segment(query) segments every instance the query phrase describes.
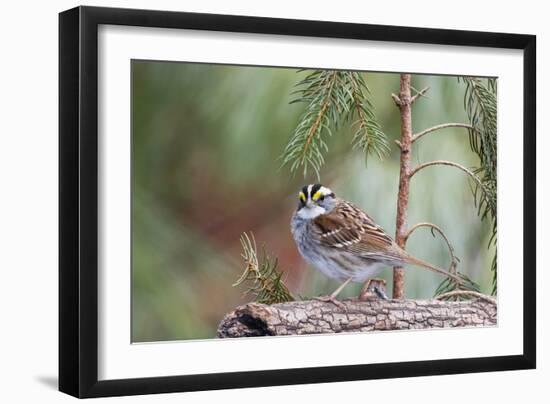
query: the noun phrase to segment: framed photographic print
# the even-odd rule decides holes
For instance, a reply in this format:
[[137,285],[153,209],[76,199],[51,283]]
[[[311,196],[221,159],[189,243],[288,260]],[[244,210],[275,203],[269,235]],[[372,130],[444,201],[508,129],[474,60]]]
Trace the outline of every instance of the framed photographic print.
[[535,36],[525,35],[174,12],[80,7],[60,13],[60,352],[59,389],[78,398],[535,368]]

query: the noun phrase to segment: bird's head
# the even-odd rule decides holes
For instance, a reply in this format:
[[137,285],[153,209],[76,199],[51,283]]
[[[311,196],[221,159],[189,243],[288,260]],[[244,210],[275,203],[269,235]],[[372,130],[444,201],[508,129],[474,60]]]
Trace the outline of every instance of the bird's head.
[[334,192],[330,189],[320,184],[311,184],[303,187],[298,195],[299,201],[297,211],[297,215],[303,219],[313,219],[320,215],[330,212],[336,204],[336,198]]

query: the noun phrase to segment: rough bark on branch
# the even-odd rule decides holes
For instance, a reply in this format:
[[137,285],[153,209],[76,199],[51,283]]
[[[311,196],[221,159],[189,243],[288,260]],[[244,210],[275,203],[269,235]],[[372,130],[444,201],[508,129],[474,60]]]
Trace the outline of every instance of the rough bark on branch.
[[332,303],[313,300],[292,302],[269,305],[250,303],[238,307],[224,317],[218,328],[218,337],[223,338],[255,336],[269,336],[371,331],[457,327],[495,326],[497,322],[497,307],[489,301],[479,299],[464,301],[414,300],[386,300],[373,298],[365,301],[354,299],[343,300],[347,310],[339,307]]
[[[399,96],[394,98],[400,111],[401,119],[400,162],[400,169],[396,219],[396,231],[395,240],[398,246],[404,249],[406,242],[405,238],[407,230],[407,217],[409,194],[411,162],[412,140],[413,133],[412,128],[411,74],[401,74],[400,79],[400,91]],[[394,267],[393,276],[393,298],[398,299],[404,298],[404,281],[405,273],[403,267]]]

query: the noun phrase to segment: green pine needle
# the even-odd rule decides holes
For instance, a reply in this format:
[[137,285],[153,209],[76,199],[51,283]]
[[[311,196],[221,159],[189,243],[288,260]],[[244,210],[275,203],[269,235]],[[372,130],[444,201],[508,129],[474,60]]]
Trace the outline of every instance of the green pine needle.
[[[455,273],[464,283],[460,284],[451,278],[446,278],[438,287],[435,292],[434,296],[436,297],[452,291],[469,291],[480,292],[480,288],[478,284],[471,279],[466,275],[459,272]],[[464,299],[466,295],[464,296],[455,296],[446,298],[446,300],[460,300]]]
[[293,133],[281,157],[283,166],[288,165],[293,173],[301,169],[305,178],[309,168],[313,170],[318,178],[320,170],[324,162],[324,153],[328,152],[326,138],[348,121],[354,118],[352,125],[356,129],[352,140],[353,147],[363,150],[366,155],[373,153],[381,158],[388,154],[389,148],[387,138],[376,121],[373,106],[369,99],[371,93],[360,73],[344,71],[316,70],[307,75],[305,79],[296,84],[296,89],[292,94],[295,98],[290,103],[305,102],[307,107]]

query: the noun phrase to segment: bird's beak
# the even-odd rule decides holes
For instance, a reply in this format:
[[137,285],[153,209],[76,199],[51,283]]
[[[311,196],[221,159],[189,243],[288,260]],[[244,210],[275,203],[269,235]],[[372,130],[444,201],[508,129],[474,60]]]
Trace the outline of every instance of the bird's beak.
[[314,206],[314,204],[312,200],[308,200],[306,203],[306,207],[309,208],[315,207]]

